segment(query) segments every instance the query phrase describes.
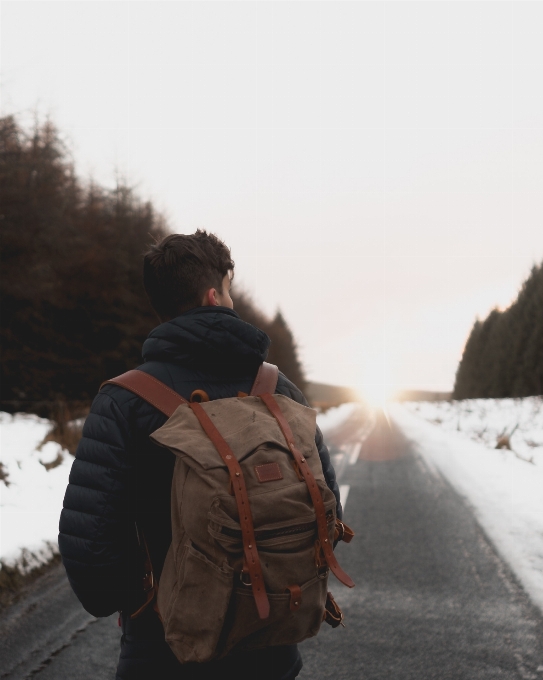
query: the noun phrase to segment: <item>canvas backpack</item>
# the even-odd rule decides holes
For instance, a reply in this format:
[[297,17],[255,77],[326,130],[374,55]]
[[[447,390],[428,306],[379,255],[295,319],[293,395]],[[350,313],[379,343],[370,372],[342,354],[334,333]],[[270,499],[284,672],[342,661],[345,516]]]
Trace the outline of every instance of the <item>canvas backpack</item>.
[[134,392],[168,416],[167,422],[150,436],[154,442],[169,449],[176,456],[171,493],[172,540],[158,585],[154,581],[149,555],[146,550],[145,578],[146,602],[133,616],[137,616],[156,598],[155,607],[164,626],[166,640],[180,662],[206,662],[235,651],[296,643],[317,634],[323,619],[335,626],[342,622],[342,614],[327,589],[329,569],[346,587],[355,585],[339,565],[332,551],[335,539],[351,540],[353,532],[336,518],[336,498],[326,483],[315,442],[316,412],[282,395],[274,395],[278,375],[277,366],[262,364],[250,394],[210,401],[206,393],[196,389],[189,402],[149,374],[135,370],[108,381]]

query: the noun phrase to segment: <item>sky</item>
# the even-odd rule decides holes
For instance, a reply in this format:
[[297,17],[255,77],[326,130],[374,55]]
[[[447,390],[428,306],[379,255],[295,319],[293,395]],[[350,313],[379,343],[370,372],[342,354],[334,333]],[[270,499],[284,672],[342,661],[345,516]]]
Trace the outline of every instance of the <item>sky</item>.
[[1,112],[29,125],[36,115],[51,117],[69,143],[79,175],[110,187],[121,176],[164,212],[173,231],[189,234],[202,227],[217,234],[231,247],[236,266],[236,285],[248,292],[268,316],[280,308],[295,334],[309,380],[354,386],[376,401],[397,389],[450,390],[473,320],[511,303],[534,263],[543,261],[543,2],[418,2],[208,1],[2,0],[0,6]]

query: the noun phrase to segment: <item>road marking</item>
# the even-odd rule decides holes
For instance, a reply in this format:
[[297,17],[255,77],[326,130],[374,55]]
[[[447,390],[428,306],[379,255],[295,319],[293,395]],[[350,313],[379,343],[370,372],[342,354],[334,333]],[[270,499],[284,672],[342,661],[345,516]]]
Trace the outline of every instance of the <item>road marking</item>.
[[359,457],[361,448],[363,442],[361,441],[359,442],[354,444],[351,454],[349,458],[349,463],[350,465],[354,465],[357,461]]
[[350,488],[350,485],[339,485],[341,503],[344,511],[346,504]]

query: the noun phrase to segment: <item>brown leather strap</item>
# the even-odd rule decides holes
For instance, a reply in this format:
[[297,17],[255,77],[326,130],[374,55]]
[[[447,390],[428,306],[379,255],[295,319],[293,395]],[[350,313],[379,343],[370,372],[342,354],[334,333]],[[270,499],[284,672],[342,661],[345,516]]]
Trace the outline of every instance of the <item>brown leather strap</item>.
[[351,542],[355,535],[354,531],[350,527],[336,517],[335,523],[334,542],[343,541],[347,543]]
[[[153,568],[147,543],[145,536],[141,530],[140,532],[136,524],[136,530],[139,544],[142,551],[144,571],[143,582],[143,589],[146,597],[145,601],[135,612],[131,614],[130,618],[134,619],[141,615],[151,603],[155,604],[158,590],[158,584],[154,576]],[[156,606],[155,609],[158,613]]]
[[190,407],[198,419],[203,429],[214,445],[228,469],[238,508],[240,524],[242,533],[245,561],[249,574],[258,614],[260,619],[268,618],[270,610],[269,601],[266,592],[260,560],[257,549],[251,510],[242,470],[238,462],[228,444],[221,435],[203,408],[199,403],[191,403]]
[[326,512],[322,496],[312,472],[305,459],[296,446],[292,431],[277,402],[271,394],[263,394],[259,396],[279,424],[293,457],[296,461],[306,483],[315,509],[319,540],[326,562],[338,580],[348,587],[354,587],[354,582],[342,569],[336,559],[328,535]]
[[339,625],[346,626],[343,622],[344,616],[339,606],[333,597],[331,592],[328,592],[324,612],[323,620],[334,628],[338,627]]
[[180,404],[188,403],[185,399],[154,377],[142,371],[136,370],[131,370],[119,376],[106,381],[102,383],[101,388],[106,384],[116,384],[136,394],[159,410],[167,416],[171,417]]
[[250,393],[250,396],[259,396],[266,393],[274,395],[278,379],[278,366],[265,362],[263,362],[259,369]]
[[[173,414],[179,405],[188,402],[181,396],[154,377],[142,371],[136,370],[131,370],[117,377],[105,381],[101,384],[100,388],[107,384],[116,384],[136,394],[155,407],[169,417]],[[264,393],[274,394],[278,378],[278,369],[275,365],[264,362],[259,369],[250,393],[251,396],[258,396]]]
[[289,607],[291,611],[296,611],[300,608],[302,601],[302,593],[301,589],[299,585],[291,585],[293,586],[288,586],[286,590],[290,593],[290,598]]

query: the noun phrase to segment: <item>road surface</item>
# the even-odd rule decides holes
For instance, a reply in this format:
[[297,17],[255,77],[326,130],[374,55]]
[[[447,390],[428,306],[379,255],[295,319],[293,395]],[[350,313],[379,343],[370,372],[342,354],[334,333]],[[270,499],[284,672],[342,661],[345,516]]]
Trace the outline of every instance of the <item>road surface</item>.
[[[331,579],[331,588],[346,617],[346,629],[324,627],[318,637],[304,642],[301,647],[305,665],[299,680],[424,680],[543,679],[543,618],[531,603],[502,559],[498,556],[474,518],[472,511],[439,474],[428,469],[399,430],[381,412],[356,461],[348,460],[356,438],[356,431],[349,434],[339,466],[343,488],[349,487],[344,519],[356,532],[355,542],[340,545],[337,552],[340,563],[356,582],[356,589],[350,590]],[[341,432],[334,442],[337,448],[341,443]]]
[[[358,585],[349,591],[331,577],[330,586],[346,615],[346,628],[330,629],[325,624],[319,636],[301,644],[305,665],[299,680],[416,680],[543,679],[543,620],[476,522],[470,508],[435,471],[430,471],[398,430],[380,412],[372,424],[359,413],[329,437],[345,502],[345,520],[357,532],[354,543],[338,546],[338,559]],[[0,680],[112,680],[121,635],[115,617],[97,620],[85,613],[69,589],[61,569],[54,569],[34,585],[23,599],[0,617]]]

